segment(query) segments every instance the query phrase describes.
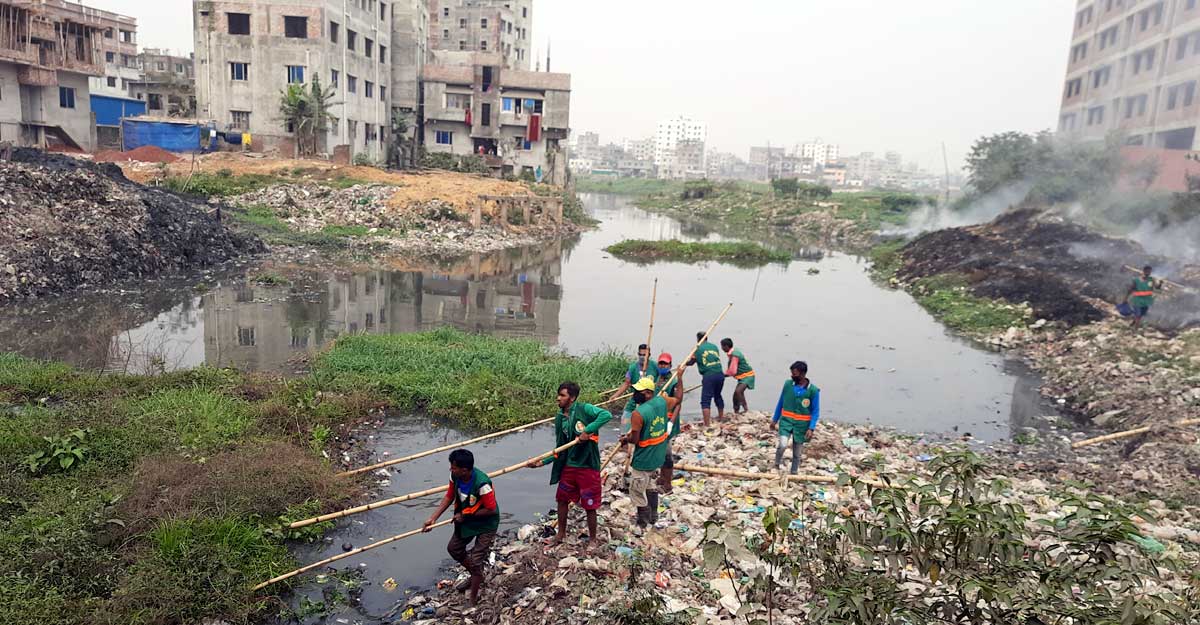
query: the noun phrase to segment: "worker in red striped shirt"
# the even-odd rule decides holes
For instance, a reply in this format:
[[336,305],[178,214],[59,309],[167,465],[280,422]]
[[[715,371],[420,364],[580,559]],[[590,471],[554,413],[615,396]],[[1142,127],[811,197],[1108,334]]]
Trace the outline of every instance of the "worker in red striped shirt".
[[470,573],[469,585],[471,605],[477,604],[483,581],[483,567],[496,536],[500,519],[498,506],[491,480],[486,473],[474,467],[473,453],[465,449],[459,449],[452,452],[449,457],[451,478],[446,494],[439,507],[424,524],[423,531],[428,532],[450,505],[454,504],[454,531],[447,548],[448,553]]

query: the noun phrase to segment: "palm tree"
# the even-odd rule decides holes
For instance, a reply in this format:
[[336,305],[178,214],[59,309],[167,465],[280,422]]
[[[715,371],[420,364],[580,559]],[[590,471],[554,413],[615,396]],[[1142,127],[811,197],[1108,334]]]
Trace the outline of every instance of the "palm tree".
[[301,84],[290,84],[282,93],[280,104],[280,113],[285,128],[293,132],[296,138],[296,151],[298,156],[310,156],[316,153],[318,148],[318,138],[327,131],[332,117],[330,110],[335,92],[334,87],[322,88],[319,77],[315,77],[307,88]]

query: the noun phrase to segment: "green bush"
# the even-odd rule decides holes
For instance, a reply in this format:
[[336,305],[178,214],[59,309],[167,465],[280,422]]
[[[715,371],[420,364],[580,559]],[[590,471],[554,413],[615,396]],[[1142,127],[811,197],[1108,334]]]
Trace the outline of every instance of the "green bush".
[[770,249],[756,243],[744,242],[685,242],[677,240],[626,240],[605,248],[610,253],[621,258],[645,261],[667,260],[672,261],[695,262],[714,260],[740,264],[759,265],[771,262],[788,262],[792,259],[789,253]]

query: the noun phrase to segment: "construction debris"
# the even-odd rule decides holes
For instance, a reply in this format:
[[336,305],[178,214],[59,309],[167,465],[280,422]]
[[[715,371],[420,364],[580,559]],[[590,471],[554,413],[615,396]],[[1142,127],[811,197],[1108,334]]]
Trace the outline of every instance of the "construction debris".
[[11,161],[0,161],[0,300],[42,296],[81,287],[98,286],[125,278],[146,277],[165,272],[206,267],[245,254],[261,252],[265,249],[256,238],[230,231],[208,207],[163,190],[145,187],[127,180],[118,167],[30,149],[16,149]]

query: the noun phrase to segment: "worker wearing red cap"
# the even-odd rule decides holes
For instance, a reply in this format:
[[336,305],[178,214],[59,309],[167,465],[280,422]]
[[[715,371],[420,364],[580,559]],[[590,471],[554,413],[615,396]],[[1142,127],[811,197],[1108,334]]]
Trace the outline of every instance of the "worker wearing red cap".
[[666,456],[659,474],[658,484],[660,492],[670,494],[672,489],[671,482],[673,478],[674,462],[671,442],[680,432],[679,414],[682,406],[683,395],[682,370],[675,380],[671,382],[673,359],[671,354],[664,352],[657,358],[657,375],[656,386],[659,394],[669,397],[673,397],[678,402],[669,413],[669,422],[670,434],[668,438]]

